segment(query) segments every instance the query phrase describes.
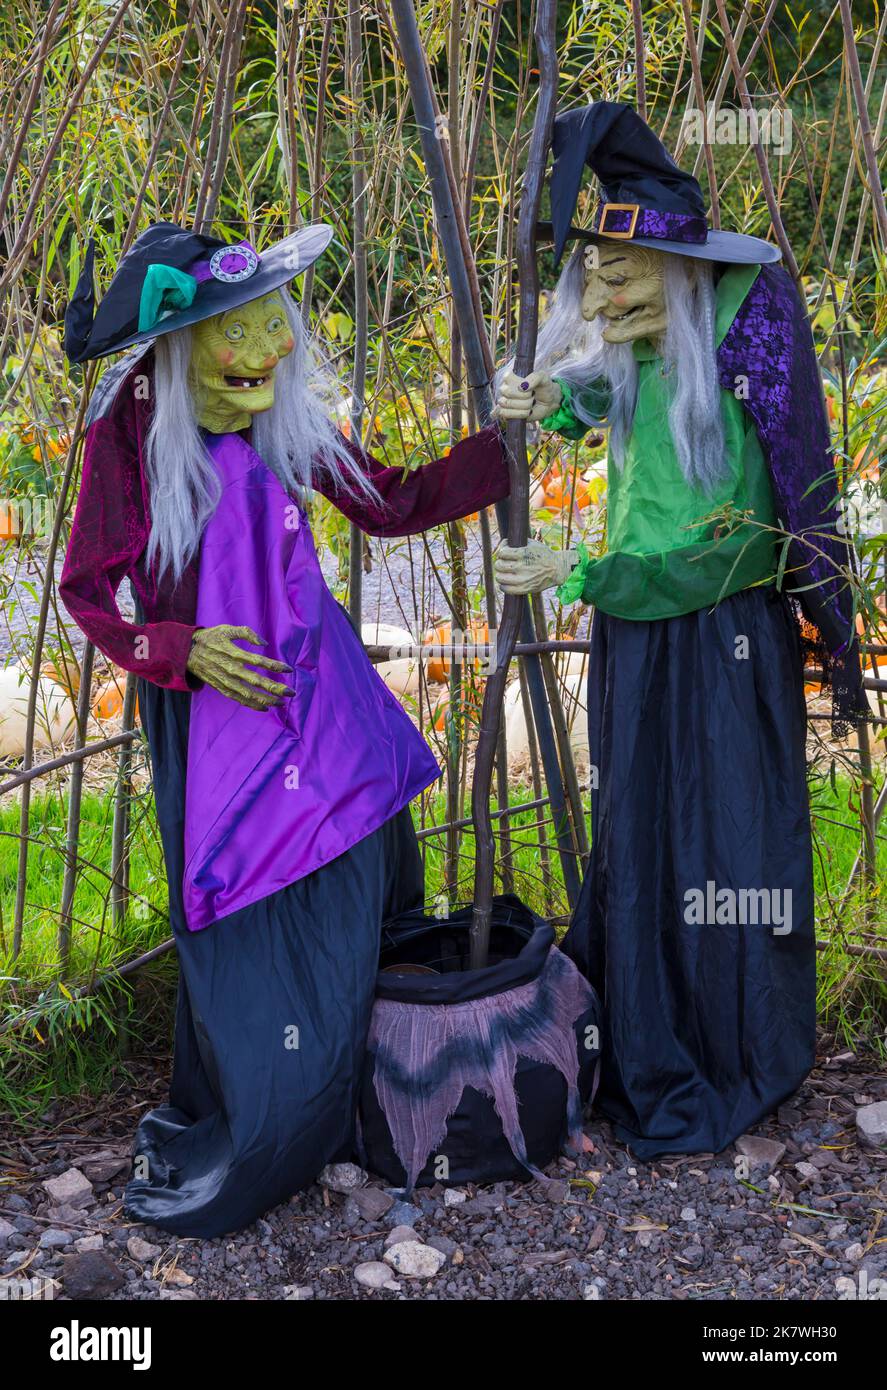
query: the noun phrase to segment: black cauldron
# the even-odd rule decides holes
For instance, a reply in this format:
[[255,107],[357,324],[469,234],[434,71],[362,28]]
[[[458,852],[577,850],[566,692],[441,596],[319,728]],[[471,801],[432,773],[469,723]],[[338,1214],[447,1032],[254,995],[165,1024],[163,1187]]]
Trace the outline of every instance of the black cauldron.
[[511,894],[494,898],[488,965],[482,970],[469,969],[470,906],[442,920],[418,908],[388,921],[383,928],[377,990],[359,1097],[360,1154],[366,1167],[407,1191],[416,1185],[482,1183],[541,1176],[540,1170],[557,1156],[570,1134],[578,1135],[583,1103],[592,1096],[599,1052],[600,1005],[590,985],[555,944],[554,930]]

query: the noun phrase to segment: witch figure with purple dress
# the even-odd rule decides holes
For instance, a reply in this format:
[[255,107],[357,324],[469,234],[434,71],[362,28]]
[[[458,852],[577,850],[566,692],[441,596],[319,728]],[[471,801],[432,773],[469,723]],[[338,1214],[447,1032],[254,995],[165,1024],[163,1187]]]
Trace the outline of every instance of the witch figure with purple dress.
[[[866,712],[854,629],[848,546],[840,539],[837,488],[820,376],[804,305],[774,246],[755,237],[709,230],[701,190],[631,107],[602,101],[555,118],[549,238],[559,260],[568,238],[577,240],[539,338],[534,373],[521,380],[506,370],[500,383],[499,414],[533,420],[573,441],[604,422],[609,430],[606,553],[593,558],[582,545],[557,553],[536,540],[520,550],[501,547],[497,575],[505,590],[522,594],[557,586],[562,601],[593,604],[588,700],[590,760],[593,766],[591,858],[564,948],[596,988],[604,1009],[598,1106],[637,1157],[721,1151],[798,1089],[814,1061],[816,1002],[813,873],[805,755],[806,717],[799,610],[818,637],[818,657],[830,671],[836,717],[846,723]],[[589,230],[571,225],[586,163],[599,179],[600,198]]]
[[[66,317],[65,352],[74,363],[134,349],[104,375],[91,403],[79,496],[60,587],[65,605],[83,631],[110,660],[139,676],[139,710],[147,732],[180,974],[170,1101],[141,1119],[125,1201],[129,1215],[181,1235],[210,1238],[242,1227],[313,1180],[327,1162],[351,1157],[356,1098],[377,973],[382,920],[423,901],[422,871],[408,803],[440,775],[432,753],[370,664],[349,619],[323,581],[305,508],[309,489],[319,490],[366,533],[403,536],[464,516],[508,495],[508,477],[499,428],[489,427],[454,447],[448,456],[408,473],[382,466],[335,430],[325,372],[308,343],[287,285],[329,245],[331,228],[310,225],[263,252],[160,222],[144,231],[125,256],[94,314],[92,246]],[[115,596],[124,577],[131,581],[136,621],[123,618]]]

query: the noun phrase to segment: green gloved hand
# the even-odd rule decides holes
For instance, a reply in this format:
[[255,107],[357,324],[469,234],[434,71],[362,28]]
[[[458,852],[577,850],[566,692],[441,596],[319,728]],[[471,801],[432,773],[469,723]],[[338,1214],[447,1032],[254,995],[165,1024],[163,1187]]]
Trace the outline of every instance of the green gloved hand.
[[284,696],[294,693],[287,686],[259,675],[247,668],[260,665],[269,671],[288,672],[293,669],[284,663],[244,649],[236,645],[234,639],[240,639],[257,646],[265,646],[265,642],[251,628],[226,625],[219,625],[195,631],[186,669],[193,675],[240,704],[256,710],[262,710],[280,705]]

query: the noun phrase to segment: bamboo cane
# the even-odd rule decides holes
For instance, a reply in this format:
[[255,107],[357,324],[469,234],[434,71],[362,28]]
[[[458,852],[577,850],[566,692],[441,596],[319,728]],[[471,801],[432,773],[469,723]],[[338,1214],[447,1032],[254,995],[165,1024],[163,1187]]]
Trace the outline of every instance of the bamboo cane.
[[[118,762],[112,835],[111,862],[112,883],[111,888],[112,922],[117,930],[121,929],[124,923],[128,898],[129,880],[129,856],[127,843],[130,821],[130,804],[132,792],[132,744],[128,742],[120,745],[117,754]],[[137,688],[137,677],[130,672],[126,680],[123,704],[122,722],[123,732],[134,731]]]
[[[446,159],[445,142],[438,138],[437,114],[412,0],[392,0],[391,8],[396,35],[407,76],[435,208],[438,232],[444,250],[456,317],[459,324],[475,415],[482,425],[490,419],[492,362],[489,346],[481,335],[469,264],[470,252],[460,230],[460,220]],[[565,793],[540,665],[536,655],[527,658],[525,665],[542,760],[551,802],[566,890],[571,906],[578,899],[579,877],[574,846],[569,832]],[[521,630],[525,642],[534,644],[536,637],[528,602],[520,600]],[[502,502],[495,507],[500,535],[506,535],[508,510]]]
[[[347,88],[351,103],[350,142],[352,173],[354,289],[355,307],[355,337],[350,418],[351,438],[359,447],[363,433],[368,345],[368,276],[366,231],[367,157],[362,129],[364,92],[361,12],[359,0],[350,0],[347,18]],[[349,613],[358,632],[362,619],[362,593],[364,534],[353,521],[349,528]]]
[[[540,77],[539,92],[522,192],[517,237],[517,261],[520,284],[520,311],[514,369],[518,376],[531,371],[537,340],[539,287],[535,240],[547,155],[550,146],[557,92],[558,70],[556,48],[557,0],[540,0],[534,32]],[[492,768],[508,670],[526,602],[520,596],[505,595],[497,638],[496,667],[487,680],[482,710],[472,793],[472,809],[476,838],[476,862],[470,960],[472,969],[483,968],[487,961],[492,910],[494,856],[495,850],[489,803]],[[526,544],[529,532],[529,465],[526,443],[526,422],[509,420],[507,431],[511,488],[508,535],[509,544],[517,548]]]
[[[77,879],[82,793],[85,760],[81,759],[73,764],[70,782],[65,855],[65,869],[60,908],[58,934],[58,951],[60,972],[64,975],[68,971],[70,959],[72,916]],[[87,641],[81,663],[80,684],[78,695],[75,749],[80,750],[86,745],[95,646]]]

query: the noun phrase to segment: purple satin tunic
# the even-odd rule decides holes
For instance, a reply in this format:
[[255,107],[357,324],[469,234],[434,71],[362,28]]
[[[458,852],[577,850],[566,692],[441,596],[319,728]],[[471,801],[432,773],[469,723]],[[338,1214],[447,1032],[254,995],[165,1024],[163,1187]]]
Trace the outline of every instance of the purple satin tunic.
[[294,671],[278,678],[294,690],[279,707],[263,711],[248,710],[206,684],[194,694],[191,708],[186,789],[184,898],[188,928],[195,931],[294,882],[338,856],[379,827],[440,775],[436,759],[397,701],[373,669],[344,610],[335,601],[322,576],[307,518],[261,459],[238,434],[207,436],[207,446],[223,481],[223,497],[204,531],[200,556],[197,625],[206,627],[228,622],[250,627],[267,642],[261,654],[287,662]]

